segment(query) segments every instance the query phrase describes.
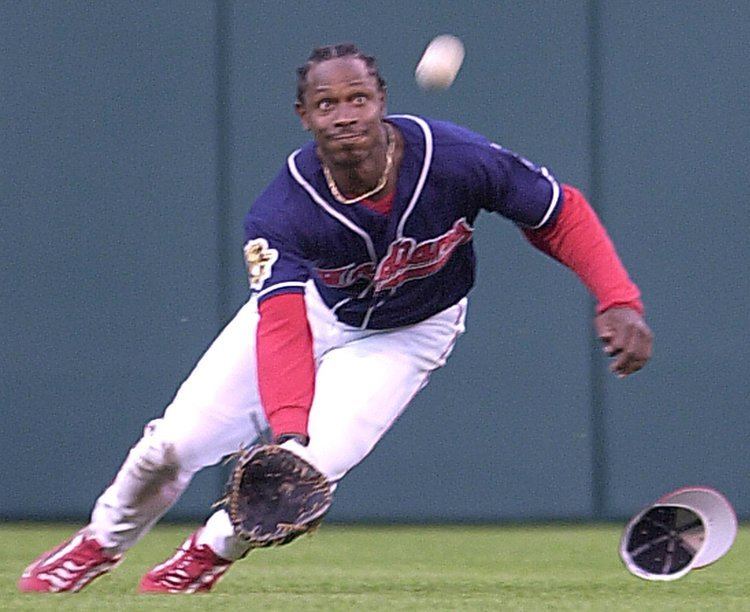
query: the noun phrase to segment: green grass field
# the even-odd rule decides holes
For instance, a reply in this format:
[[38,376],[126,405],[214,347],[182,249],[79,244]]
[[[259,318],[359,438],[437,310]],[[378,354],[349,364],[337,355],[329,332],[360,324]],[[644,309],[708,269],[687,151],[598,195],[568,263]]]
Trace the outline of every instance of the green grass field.
[[121,566],[77,595],[23,595],[16,592],[15,582],[28,561],[70,534],[72,526],[27,524],[0,526],[0,610],[11,610],[267,610],[750,610],[750,528],[743,527],[731,551],[714,565],[671,583],[644,582],[628,574],[617,556],[620,525],[593,526],[401,527],[354,527],[324,526],[315,534],[282,549],[258,551],[234,566],[212,593],[189,596],[136,595],[135,588],[143,571],[166,558],[191,530],[188,526],[158,527],[128,554]]

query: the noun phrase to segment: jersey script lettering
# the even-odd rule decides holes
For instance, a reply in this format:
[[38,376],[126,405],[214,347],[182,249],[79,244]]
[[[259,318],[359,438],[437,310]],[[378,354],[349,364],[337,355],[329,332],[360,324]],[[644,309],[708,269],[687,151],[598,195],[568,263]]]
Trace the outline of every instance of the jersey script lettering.
[[346,266],[332,269],[316,269],[316,273],[322,282],[328,286],[340,288],[350,286],[360,280],[374,281],[375,291],[382,291],[396,288],[408,281],[427,277],[439,271],[446,263],[457,247],[470,241],[474,230],[468,223],[465,217],[461,217],[445,234],[433,239],[418,243],[412,238],[401,238],[392,242],[389,246],[386,254],[376,268],[372,262],[350,264]]

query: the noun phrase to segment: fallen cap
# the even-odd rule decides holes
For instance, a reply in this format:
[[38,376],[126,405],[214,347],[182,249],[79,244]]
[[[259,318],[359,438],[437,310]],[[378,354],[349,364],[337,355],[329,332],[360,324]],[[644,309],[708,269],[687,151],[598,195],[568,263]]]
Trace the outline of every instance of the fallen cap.
[[683,487],[663,496],[637,514],[626,526],[620,545],[620,556],[629,571],[640,578],[661,581],[675,580],[687,574],[691,569],[703,567],[716,561],[730,549],[737,534],[737,517],[731,505],[725,497],[714,489],[707,487]]

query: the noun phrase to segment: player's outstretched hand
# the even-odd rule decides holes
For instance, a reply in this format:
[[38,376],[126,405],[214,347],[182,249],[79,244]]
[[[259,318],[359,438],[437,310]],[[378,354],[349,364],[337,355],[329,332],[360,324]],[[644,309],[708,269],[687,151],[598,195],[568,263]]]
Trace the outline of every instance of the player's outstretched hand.
[[615,307],[607,310],[595,318],[595,326],[598,334],[603,343],[603,351],[613,358],[609,369],[621,378],[640,370],[650,358],[652,353],[653,334],[641,315],[637,311],[630,308],[619,308]]

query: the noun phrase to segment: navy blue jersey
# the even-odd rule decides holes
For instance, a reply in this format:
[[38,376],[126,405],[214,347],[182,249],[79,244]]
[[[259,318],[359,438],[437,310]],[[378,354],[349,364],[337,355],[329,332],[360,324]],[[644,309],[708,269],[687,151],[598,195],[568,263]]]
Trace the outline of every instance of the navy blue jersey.
[[250,285],[260,301],[282,292],[304,292],[305,282],[312,278],[321,296],[340,321],[356,327],[383,329],[417,323],[456,303],[469,292],[475,280],[475,257],[472,243],[473,225],[481,209],[499,214],[524,227],[538,228],[553,221],[561,206],[562,192],[550,172],[466,129],[450,123],[397,114],[386,119],[400,130],[405,143],[391,213],[385,216],[361,204],[341,205],[330,193],[312,142],[289,156],[286,166],[253,204],[245,220],[246,241],[244,251]]

